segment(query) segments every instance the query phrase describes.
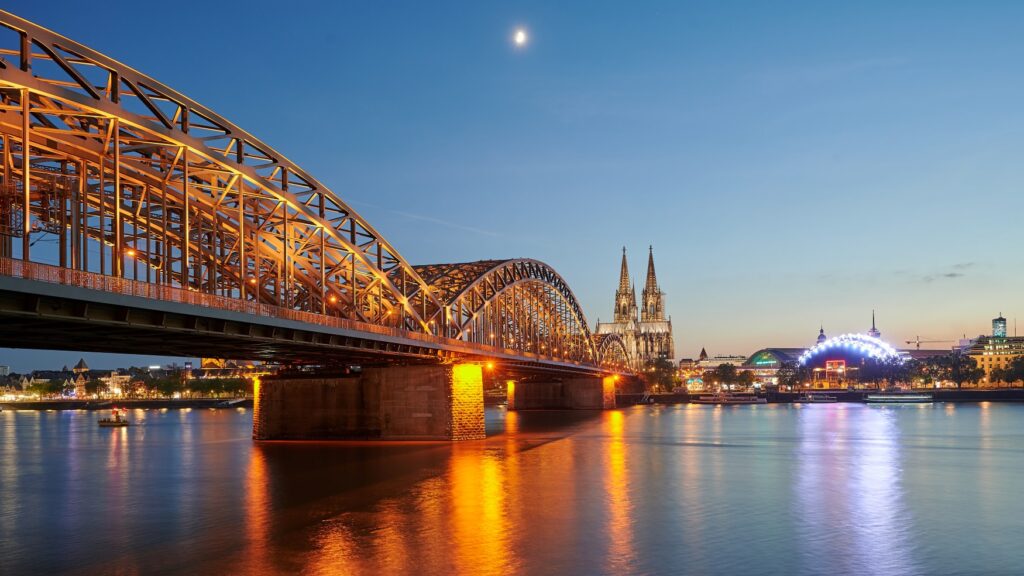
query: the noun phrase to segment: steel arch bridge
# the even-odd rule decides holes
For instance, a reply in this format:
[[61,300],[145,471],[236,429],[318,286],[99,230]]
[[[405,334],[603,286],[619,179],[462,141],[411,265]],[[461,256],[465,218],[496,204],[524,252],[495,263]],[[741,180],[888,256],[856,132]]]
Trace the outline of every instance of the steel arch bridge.
[[[2,345],[99,349],[107,344],[86,339],[36,341],[15,332],[39,325],[40,317],[60,316],[55,329],[83,333],[78,323],[102,318],[120,327],[125,339],[110,342],[111,349],[123,346],[133,326],[154,335],[183,328],[183,338],[167,338],[163,352],[186,353],[195,333],[232,336],[230,350],[252,357],[296,361],[320,360],[340,350],[413,357],[488,356],[596,370],[600,360],[583,313],[567,283],[551,268],[535,260],[499,260],[413,267],[366,221],[332,191],[278,152],[221,116],[167,86],[85,46],[8,13],[0,13],[0,278],[10,296],[0,302],[0,314],[13,321],[0,337]],[[93,291],[132,297],[131,305],[106,301]],[[74,288],[77,292],[41,290],[40,282]],[[193,308],[154,307],[153,301]]]
[[613,333],[593,335],[596,351],[600,364],[611,369],[622,370],[627,370],[631,369],[634,362],[631,358],[628,351],[627,345],[620,335]]

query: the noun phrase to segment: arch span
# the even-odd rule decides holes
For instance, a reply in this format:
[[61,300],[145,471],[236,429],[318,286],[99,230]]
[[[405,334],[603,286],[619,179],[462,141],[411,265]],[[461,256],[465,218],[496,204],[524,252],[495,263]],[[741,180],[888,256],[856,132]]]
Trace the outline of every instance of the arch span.
[[602,367],[617,371],[628,370],[632,367],[633,363],[630,358],[626,344],[619,334],[612,333],[594,335],[595,347],[597,351],[598,363]]
[[[426,290],[427,284],[388,241],[334,193],[287,158],[225,118],[154,79],[85,46],[8,13],[0,11],[0,146],[4,157],[0,185],[0,257],[50,263],[75,269],[421,332],[430,332],[431,320],[443,322],[442,303]],[[49,244],[36,245],[45,236]]]
[[168,86],[94,50],[16,16],[0,11],[0,265],[29,279],[68,283],[197,304],[327,326],[344,324],[346,330],[430,344],[438,357],[447,349],[472,350],[477,357],[488,354],[595,368],[597,355],[583,312],[566,281],[545,263],[524,259],[412,267],[387,240],[337,195],[283,155],[223,117]]
[[449,264],[417,265],[416,270],[430,285],[431,292],[443,302],[446,308],[446,335],[452,338],[547,356],[559,356],[573,361],[594,363],[596,355],[585,316],[574,294],[566,282],[553,268],[537,260],[525,259],[508,259]]

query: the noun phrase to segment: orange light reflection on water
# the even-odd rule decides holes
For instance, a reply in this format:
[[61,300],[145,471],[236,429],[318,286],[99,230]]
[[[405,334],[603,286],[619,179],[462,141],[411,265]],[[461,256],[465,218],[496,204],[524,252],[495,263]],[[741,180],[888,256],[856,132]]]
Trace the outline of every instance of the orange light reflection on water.
[[489,574],[506,574],[509,570],[510,552],[507,537],[507,511],[505,483],[506,469],[498,454],[481,450],[476,446],[456,445],[450,462],[448,502],[456,568],[458,573]]
[[607,497],[610,539],[608,566],[612,567],[612,571],[620,573],[629,570],[634,560],[634,549],[628,472],[628,457],[624,439],[625,417],[620,410],[608,412],[604,422],[607,436],[605,488]]
[[270,513],[270,503],[268,493],[268,479],[265,456],[261,446],[253,444],[246,476],[245,522],[247,547],[246,553],[241,557],[241,573],[253,574],[268,570],[269,555],[268,551],[269,541],[268,517]]

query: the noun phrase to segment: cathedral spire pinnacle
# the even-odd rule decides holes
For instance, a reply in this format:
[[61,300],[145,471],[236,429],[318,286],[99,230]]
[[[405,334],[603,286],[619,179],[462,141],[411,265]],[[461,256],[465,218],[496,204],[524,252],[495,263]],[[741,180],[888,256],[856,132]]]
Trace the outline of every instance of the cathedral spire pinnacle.
[[649,256],[646,283],[642,293],[642,298],[641,321],[661,321],[665,320],[664,309],[661,292],[657,282],[653,257],[653,247],[649,246]]
[[658,288],[654,263],[653,256],[653,246],[649,246],[649,256],[646,281],[645,286],[645,291],[657,291]]
[[628,291],[630,286],[628,267],[626,255],[626,248],[622,247],[622,256],[620,274],[619,291],[624,292]]
[[615,322],[628,322],[631,317],[635,321],[637,316],[636,307],[635,290],[631,285],[626,255],[626,249],[624,246],[621,263],[620,278],[618,289],[616,293],[615,318]]

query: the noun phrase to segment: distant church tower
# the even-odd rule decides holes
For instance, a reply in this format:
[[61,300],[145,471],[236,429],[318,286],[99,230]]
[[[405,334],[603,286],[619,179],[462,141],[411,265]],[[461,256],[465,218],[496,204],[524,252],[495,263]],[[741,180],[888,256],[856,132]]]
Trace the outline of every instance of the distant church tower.
[[820,328],[819,333],[819,334],[816,341],[818,345],[826,341],[827,339],[823,329],[823,324]]
[[670,319],[665,318],[663,295],[657,282],[653,257],[653,247],[649,251],[649,256],[646,281],[641,297],[641,307],[638,308],[635,290],[629,274],[625,248],[623,248],[618,289],[615,294],[614,322],[608,323],[599,322],[595,330],[596,335],[616,333],[624,340],[633,368],[641,369],[656,358],[672,359],[674,355],[674,343]]
[[616,304],[615,308],[614,319],[614,323],[627,323],[631,320],[635,320],[637,316],[637,307],[635,293],[635,288],[631,287],[626,256],[626,249],[624,246],[621,263],[619,286],[616,292],[615,300]]
[[661,321],[665,321],[663,302],[663,294],[658,286],[656,276],[653,258],[653,247],[649,247],[649,256],[646,281],[642,296],[643,306],[641,314],[641,322]]

